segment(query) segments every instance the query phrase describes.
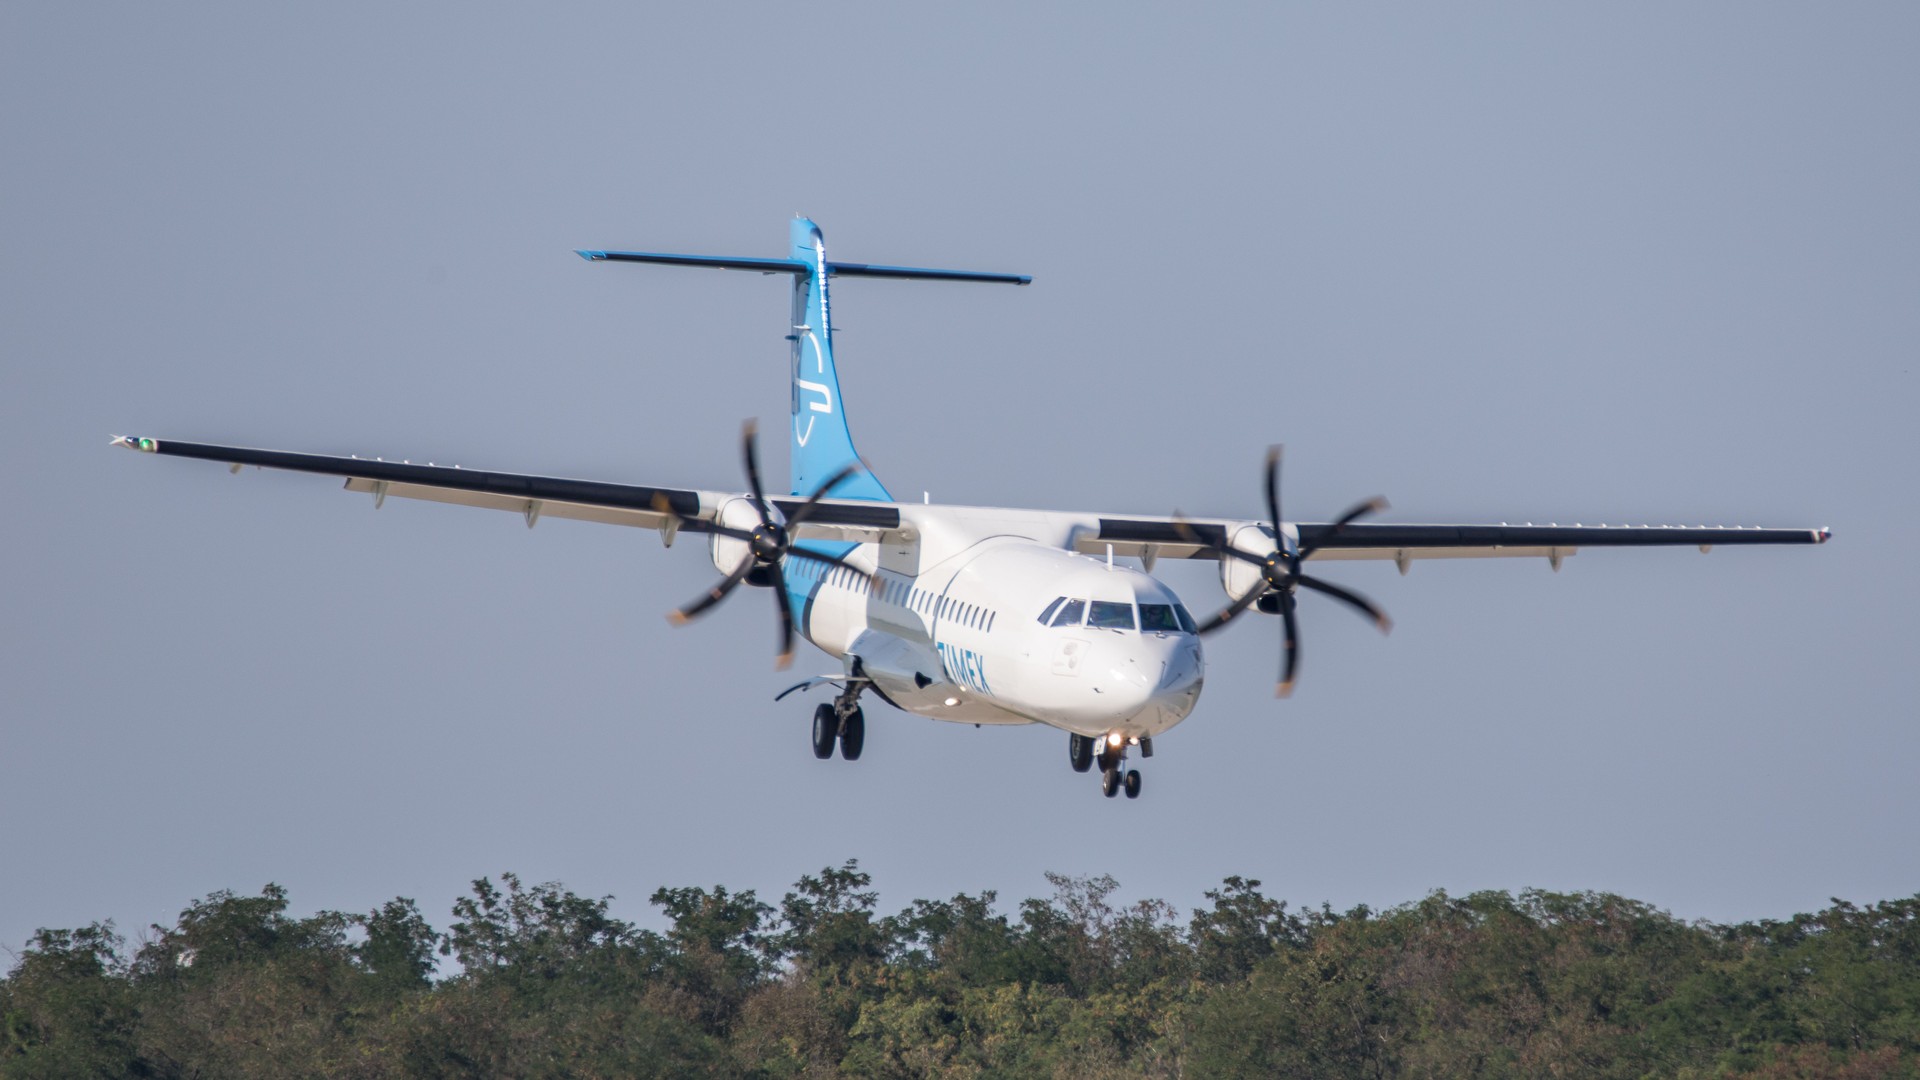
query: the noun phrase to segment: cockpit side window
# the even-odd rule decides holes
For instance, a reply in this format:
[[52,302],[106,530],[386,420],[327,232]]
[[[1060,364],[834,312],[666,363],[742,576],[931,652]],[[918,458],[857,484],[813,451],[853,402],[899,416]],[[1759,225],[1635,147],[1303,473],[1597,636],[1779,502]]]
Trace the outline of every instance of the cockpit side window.
[[1169,633],[1179,632],[1182,628],[1177,620],[1171,604],[1142,603],[1138,606],[1142,631]]
[[1043,625],[1047,625],[1058,607],[1064,603],[1066,599],[1065,597],[1056,597],[1053,601],[1049,603],[1043,611],[1038,617],[1038,622]]
[[1177,603],[1173,605],[1176,616],[1182,629],[1189,633],[1197,633],[1197,627],[1189,612],[1182,604]]
[[1132,630],[1136,628],[1133,604],[1126,602],[1092,601],[1087,622],[1090,627],[1101,628]]
[[1069,626],[1077,626],[1081,624],[1085,609],[1085,601],[1080,599],[1071,599],[1061,606],[1051,625],[1056,627]]

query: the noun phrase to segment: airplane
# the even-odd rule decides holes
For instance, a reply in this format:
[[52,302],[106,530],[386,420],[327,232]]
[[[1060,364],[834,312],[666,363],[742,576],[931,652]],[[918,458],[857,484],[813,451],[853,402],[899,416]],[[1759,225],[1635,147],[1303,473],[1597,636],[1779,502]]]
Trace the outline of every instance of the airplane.
[[[1029,285],[1029,276],[829,261],[819,226],[797,216],[786,257],[771,259],[594,250],[576,252],[591,263],[633,263],[746,271],[791,277],[789,481],[785,495],[768,495],[759,469],[756,426],[749,420],[741,435],[746,491],[697,490],[526,475],[437,465],[117,436],[112,444],[154,454],[336,476],[379,508],[389,496],[516,512],[531,527],[548,517],[654,529],[668,547],[681,532],[705,534],[720,582],[668,616],[677,624],[694,620],[745,584],[770,590],[779,620],[777,669],[792,664],[795,631],[840,663],[840,671],[804,680],[774,698],[826,684],[839,692],[814,708],[810,743],[816,757],[858,760],[864,747],[863,694],[923,718],[981,725],[1047,724],[1068,734],[1069,766],[1082,774],[1098,766],[1103,795],[1138,797],[1143,778],[1128,756],[1152,757],[1155,740],[1193,713],[1205,680],[1201,639],[1253,608],[1281,619],[1280,697],[1292,691],[1301,657],[1296,602],[1303,588],[1353,609],[1387,632],[1391,621],[1370,599],[1304,569],[1340,560],[1393,560],[1404,575],[1412,560],[1469,557],[1544,557],[1555,570],[1580,548],[1825,543],[1831,530],[1818,528],[1379,523],[1359,521],[1386,508],[1384,499],[1365,500],[1330,522],[1288,522],[1281,512],[1279,447],[1270,450],[1264,468],[1265,518],[1226,519],[964,506],[896,500],[855,451],[834,359],[828,281],[838,277]],[[1159,559],[1215,560],[1228,602],[1201,621],[1152,572]]]

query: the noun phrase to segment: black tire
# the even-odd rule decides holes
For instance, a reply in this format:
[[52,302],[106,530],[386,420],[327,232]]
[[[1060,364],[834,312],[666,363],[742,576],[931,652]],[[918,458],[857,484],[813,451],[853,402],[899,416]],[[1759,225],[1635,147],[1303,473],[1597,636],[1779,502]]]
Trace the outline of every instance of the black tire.
[[1132,799],[1137,798],[1141,789],[1141,773],[1137,770],[1129,770],[1126,774],[1124,782],[1124,790],[1127,798]]
[[841,756],[848,761],[857,760],[861,754],[864,742],[864,719],[862,711],[856,707],[845,720],[839,737]]
[[1102,791],[1107,798],[1114,798],[1121,785],[1121,777],[1117,769],[1108,769],[1103,772]]
[[1085,736],[1070,733],[1069,751],[1071,768],[1076,772],[1084,773],[1090,769],[1093,758],[1093,740]]
[[830,758],[833,754],[838,725],[838,721],[833,708],[830,704],[820,704],[816,709],[813,716],[812,743],[815,756],[820,759]]

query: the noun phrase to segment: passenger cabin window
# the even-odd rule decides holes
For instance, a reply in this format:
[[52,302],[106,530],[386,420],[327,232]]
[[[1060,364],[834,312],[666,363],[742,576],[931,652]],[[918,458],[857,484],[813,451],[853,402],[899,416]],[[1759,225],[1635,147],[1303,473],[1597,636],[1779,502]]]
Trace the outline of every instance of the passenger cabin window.
[[1087,622],[1088,627],[1132,630],[1136,628],[1134,613],[1134,607],[1131,603],[1100,601],[1092,601]]
[[1060,608],[1051,625],[1056,627],[1069,626],[1077,626],[1081,624],[1085,609],[1085,600],[1073,599],[1068,601]]
[[1038,622],[1043,625],[1047,625],[1058,607],[1065,602],[1066,597],[1058,597],[1051,601],[1038,617]]
[[1142,631],[1168,633],[1178,632],[1182,629],[1177,620],[1171,605],[1143,603],[1139,605],[1140,627]]

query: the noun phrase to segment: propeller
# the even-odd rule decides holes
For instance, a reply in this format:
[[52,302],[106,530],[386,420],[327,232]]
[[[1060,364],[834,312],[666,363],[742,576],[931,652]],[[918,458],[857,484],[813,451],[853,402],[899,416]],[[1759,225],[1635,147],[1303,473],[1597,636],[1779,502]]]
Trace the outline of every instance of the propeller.
[[[1305,560],[1353,521],[1386,508],[1386,499],[1377,497],[1353,506],[1316,539],[1290,552],[1282,539],[1276,550],[1262,557],[1202,536],[1176,513],[1175,528],[1188,540],[1208,548],[1221,558],[1230,558],[1259,567],[1264,584],[1255,587],[1197,627],[1201,635],[1217,630],[1270,593],[1283,625],[1282,673],[1275,695],[1283,698],[1292,692],[1299,659],[1299,637],[1295,613],[1296,591],[1302,587],[1334,598],[1368,616],[1383,633],[1391,632],[1391,620],[1373,602],[1350,590],[1304,573],[1301,568]],[[1265,471],[1266,499],[1275,538],[1283,537],[1279,492],[1279,471],[1282,449],[1277,445],[1269,448]]]
[[[745,542],[749,551],[738,565],[704,595],[668,614],[669,620],[676,625],[685,624],[721,602],[757,569],[764,569],[770,577],[781,625],[776,669],[784,670],[792,663],[794,648],[794,623],[782,562],[792,548],[792,531],[812,516],[820,500],[833,488],[864,468],[859,463],[848,464],[828,477],[782,522],[776,519],[761,482],[756,451],[757,427],[751,419],[743,424],[743,456],[752,504],[761,522],[750,531],[729,527],[717,521],[701,523],[701,527],[717,534]],[[870,572],[853,566],[840,556],[807,549],[805,556],[844,567],[864,577],[874,577]],[[689,523],[694,520],[673,510],[663,493],[655,498],[655,509]]]

